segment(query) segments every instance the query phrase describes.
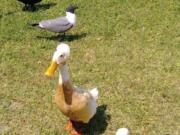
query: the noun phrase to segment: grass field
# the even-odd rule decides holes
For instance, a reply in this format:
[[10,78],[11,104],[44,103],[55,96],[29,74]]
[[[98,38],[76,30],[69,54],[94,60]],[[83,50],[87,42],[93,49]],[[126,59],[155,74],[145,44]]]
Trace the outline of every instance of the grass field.
[[91,125],[90,131],[90,135],[114,135],[116,130],[121,127],[128,127],[133,135],[180,135],[180,0],[73,0],[44,0],[38,7],[36,12],[24,12],[21,10],[23,5],[15,0],[1,0],[0,9],[0,134],[11,135],[65,135],[64,126],[67,122],[67,118],[63,116],[56,106],[52,101],[58,79],[57,72],[53,79],[49,79],[44,76],[44,72],[49,65],[52,54],[59,43],[56,34],[42,30],[30,28],[27,24],[31,22],[36,22],[45,19],[53,18],[65,14],[64,10],[71,2],[76,4],[80,7],[77,11],[77,23],[76,27],[68,32],[66,37],[63,42],[69,44],[71,48],[71,56],[69,62],[69,71],[74,84],[88,89],[97,86],[100,92],[98,104],[100,105],[98,120]]

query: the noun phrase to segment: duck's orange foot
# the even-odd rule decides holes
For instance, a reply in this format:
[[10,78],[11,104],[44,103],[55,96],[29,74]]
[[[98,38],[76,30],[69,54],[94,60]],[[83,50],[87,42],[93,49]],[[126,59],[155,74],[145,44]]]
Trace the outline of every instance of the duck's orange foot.
[[83,124],[80,122],[74,122],[76,121],[69,120],[65,127],[65,130],[69,132],[70,134],[68,135],[82,135]]
[[69,120],[65,127],[66,132],[67,131],[69,131],[73,130],[73,125],[71,121],[72,120]]
[[70,135],[82,135],[82,131],[80,130],[81,131],[72,130],[70,133]]

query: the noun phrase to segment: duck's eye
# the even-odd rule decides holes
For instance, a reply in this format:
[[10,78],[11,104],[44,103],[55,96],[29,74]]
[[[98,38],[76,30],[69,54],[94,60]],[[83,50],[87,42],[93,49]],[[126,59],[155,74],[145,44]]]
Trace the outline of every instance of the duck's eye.
[[62,58],[65,56],[62,54],[59,56]]

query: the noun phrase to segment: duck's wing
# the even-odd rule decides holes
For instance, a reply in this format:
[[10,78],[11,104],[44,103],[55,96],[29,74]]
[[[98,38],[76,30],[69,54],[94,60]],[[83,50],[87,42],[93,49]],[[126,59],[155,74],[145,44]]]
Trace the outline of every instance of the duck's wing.
[[81,88],[77,86],[74,86],[76,92],[80,93],[84,93],[84,90]]
[[39,26],[44,29],[46,29],[53,32],[64,32],[68,30],[72,27],[73,27],[73,24],[72,24],[68,21],[66,17],[59,17],[59,18],[48,20],[43,21],[39,22]]
[[[94,100],[97,100],[98,98],[99,92],[97,88],[94,88],[88,91],[86,91],[79,87],[75,86],[74,87],[77,93],[78,92],[80,94],[82,94],[86,96],[91,97],[93,97]],[[92,96],[90,96],[90,95],[91,95]]]

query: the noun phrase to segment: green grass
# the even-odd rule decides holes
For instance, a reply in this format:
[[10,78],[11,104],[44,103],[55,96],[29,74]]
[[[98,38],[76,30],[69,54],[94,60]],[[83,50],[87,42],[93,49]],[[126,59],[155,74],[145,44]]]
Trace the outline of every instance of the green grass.
[[[110,116],[110,120],[100,133],[104,135],[114,135],[116,130],[121,127],[128,127],[133,135],[178,135],[180,132],[180,107],[180,29],[180,0],[75,0],[43,0],[42,4],[50,3],[52,2],[57,4],[47,9],[41,9],[35,12],[25,12],[21,11],[22,6],[19,2],[10,0],[2,0],[0,7],[0,134],[35,135],[39,134],[54,135],[65,135],[64,126],[67,122],[67,118],[63,116],[54,103],[52,102],[58,77],[56,72],[55,78],[49,79],[44,76],[44,72],[50,63],[52,54],[60,41],[46,38],[38,38],[39,36],[46,37],[51,37],[56,35],[56,34],[41,30],[29,28],[27,24],[45,19],[52,18],[65,14],[64,9],[71,3],[75,3],[80,7],[77,11],[77,23],[76,27],[67,33],[67,37],[65,43],[69,44],[71,48],[71,57],[68,64],[71,77],[74,84],[88,89],[97,86],[100,92],[98,105],[108,105],[104,115]],[[101,128],[102,125],[96,125]]]

